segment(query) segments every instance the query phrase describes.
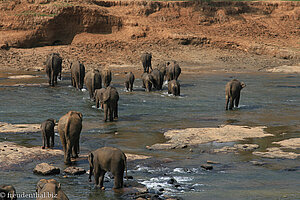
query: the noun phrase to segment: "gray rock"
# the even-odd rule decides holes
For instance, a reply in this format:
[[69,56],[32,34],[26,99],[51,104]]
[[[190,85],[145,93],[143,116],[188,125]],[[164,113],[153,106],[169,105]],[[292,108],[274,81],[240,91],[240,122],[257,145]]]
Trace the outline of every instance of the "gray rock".
[[80,175],[86,173],[86,170],[82,168],[78,167],[73,166],[66,168],[64,171],[65,173],[73,175]]
[[212,165],[204,164],[200,166],[206,170],[212,170],[213,168],[213,166]]
[[51,165],[50,165],[47,163],[41,163],[37,165],[36,166],[33,171],[34,173],[44,175],[49,175],[58,174],[60,173],[60,169]]

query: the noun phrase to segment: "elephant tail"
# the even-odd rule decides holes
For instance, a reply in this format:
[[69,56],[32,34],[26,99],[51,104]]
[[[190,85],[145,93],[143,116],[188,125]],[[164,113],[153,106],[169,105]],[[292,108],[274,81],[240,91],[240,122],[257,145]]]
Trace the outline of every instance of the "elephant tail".
[[127,159],[125,154],[123,152],[124,156],[124,161],[125,171],[126,179],[128,182],[127,169]]

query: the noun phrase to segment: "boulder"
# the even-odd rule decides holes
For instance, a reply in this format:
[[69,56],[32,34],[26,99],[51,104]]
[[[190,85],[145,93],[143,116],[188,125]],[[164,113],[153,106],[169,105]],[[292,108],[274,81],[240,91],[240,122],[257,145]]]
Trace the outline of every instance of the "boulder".
[[69,167],[64,170],[65,173],[73,175],[78,175],[85,174],[86,172],[86,170],[82,168],[73,166]]
[[42,175],[51,175],[58,174],[60,173],[60,169],[51,165],[47,163],[41,163],[37,165],[36,166],[33,171],[34,173]]

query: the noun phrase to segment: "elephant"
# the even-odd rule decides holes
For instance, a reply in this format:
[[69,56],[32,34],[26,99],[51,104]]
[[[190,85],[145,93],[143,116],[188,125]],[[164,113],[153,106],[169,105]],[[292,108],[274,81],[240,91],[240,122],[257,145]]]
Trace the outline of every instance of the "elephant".
[[132,92],[133,90],[133,85],[135,78],[134,74],[132,72],[128,72],[130,73],[127,73],[125,81],[125,84],[126,90]]
[[[43,144],[42,149],[46,149],[45,148],[47,144],[47,148],[53,148],[54,146],[54,134],[55,120],[53,119],[48,119],[41,123],[41,128]],[[50,137],[51,139],[51,145],[50,142]]]
[[166,66],[169,65],[169,62],[165,61],[158,63],[156,67],[156,69],[158,69],[163,75],[164,78],[166,74]]
[[158,70],[159,69],[154,69],[150,74],[152,75],[153,79],[153,87],[157,89],[157,90],[161,90],[162,88],[163,83],[164,79],[164,77],[163,73]]
[[91,182],[91,178],[93,174],[94,175],[95,181],[96,186],[103,188],[103,181],[105,173],[108,171],[112,173],[114,177],[114,187],[115,189],[122,188],[123,186],[123,182],[124,168],[126,172],[126,178],[127,176],[127,167],[126,156],[120,149],[112,147],[103,147],[89,153],[88,158],[89,163],[90,167],[89,182]]
[[89,92],[90,99],[93,101],[95,100],[94,93],[96,89],[98,89],[102,88],[102,84],[101,77],[99,70],[95,69],[94,70],[87,72],[87,73],[84,79],[84,84],[85,82],[86,87]]
[[149,92],[151,91],[154,80],[152,75],[148,73],[144,73],[142,74],[143,88],[145,88],[146,91]]
[[176,61],[170,61],[172,62],[167,62],[169,63],[166,68],[166,76],[168,81],[173,80],[177,80],[179,76],[181,73],[181,69],[180,67]]
[[14,186],[5,184],[1,184],[3,185],[0,185],[0,199],[3,200],[16,200],[17,198],[17,194],[15,189]]
[[80,135],[82,128],[82,113],[75,111],[69,111],[69,112],[60,118],[58,124],[58,131],[60,135],[60,139],[63,147],[64,153],[64,160],[65,164],[71,164],[71,161],[70,156],[72,152],[72,158],[78,158],[79,148],[79,143]]
[[234,106],[235,103],[235,107],[238,107],[240,98],[240,91],[247,85],[243,82],[238,81],[240,80],[234,79],[230,81],[226,84],[225,90],[226,100],[226,104],[225,109],[228,110],[228,104],[230,100],[229,110],[230,109],[231,111]]
[[172,80],[168,82],[168,94],[173,94],[175,96],[180,96],[180,85],[178,81],[176,80]]
[[72,62],[70,67],[71,69],[71,74],[72,86],[78,89],[82,89],[83,88],[85,73],[85,66],[81,63],[78,61],[74,61],[76,62]]
[[108,87],[110,85],[112,78],[112,74],[110,69],[104,69],[103,71],[102,69],[101,75],[104,87]]
[[66,194],[65,194],[61,188],[61,184],[54,179],[48,179],[50,180],[42,179],[37,183],[36,189],[37,195],[37,200],[59,200],[67,200],[69,199]]
[[58,53],[51,53],[48,57],[46,61],[46,73],[49,79],[49,85],[54,86],[57,84],[57,79],[58,75],[60,80],[61,79],[62,63],[62,59]]
[[104,121],[106,122],[109,117],[109,121],[113,121],[114,119],[118,119],[118,105],[119,95],[116,88],[111,86],[109,86],[106,88],[97,89],[95,92],[96,103],[96,107],[99,108],[99,101],[101,105],[101,109],[102,107],[104,111]]
[[141,56],[141,59],[144,71],[144,73],[149,73],[149,69],[153,70],[152,69],[151,61],[152,57],[152,54],[147,52],[145,54],[144,52]]

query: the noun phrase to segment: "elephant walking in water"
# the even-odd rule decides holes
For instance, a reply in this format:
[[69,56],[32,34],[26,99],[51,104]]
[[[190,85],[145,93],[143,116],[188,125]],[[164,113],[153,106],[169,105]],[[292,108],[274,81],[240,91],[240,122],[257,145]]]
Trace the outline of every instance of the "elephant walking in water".
[[168,94],[173,94],[175,96],[180,96],[180,85],[178,81],[176,80],[172,80],[168,82]]
[[72,65],[70,66],[71,70],[71,74],[72,86],[78,89],[82,89],[83,88],[85,73],[85,68],[83,64],[78,61],[76,61],[70,64]]
[[73,111],[69,111],[68,113],[61,117],[58,123],[58,131],[60,135],[60,137],[64,152],[64,161],[67,165],[71,163],[71,161],[70,157],[72,153],[72,158],[76,158],[78,157],[79,149],[79,143],[80,135],[82,128],[82,114],[79,112]]
[[62,63],[62,59],[58,53],[53,53],[49,55],[46,61],[46,73],[49,79],[49,85],[54,86],[57,84],[57,79],[58,75],[60,80],[61,79]]
[[181,69],[179,65],[176,61],[171,61],[173,62],[167,62],[169,63],[166,68],[166,76],[168,81],[173,80],[177,80],[179,76],[181,73]]
[[164,79],[164,77],[163,73],[158,70],[159,69],[155,69],[150,73],[153,78],[153,87],[158,90],[161,90],[162,88],[163,83]]
[[145,54],[144,52],[141,56],[141,59],[144,71],[144,73],[149,73],[150,69],[152,70],[151,60],[152,58],[152,54],[147,52]]
[[146,91],[149,92],[151,91],[154,80],[152,75],[148,73],[143,73],[142,75],[143,89],[144,87]]
[[86,87],[89,93],[90,98],[93,102],[95,100],[94,93],[96,89],[98,89],[102,88],[102,84],[101,77],[99,70],[95,69],[94,70],[87,72],[86,77],[85,75],[84,82]]
[[112,74],[110,69],[104,69],[103,71],[102,69],[101,76],[103,83],[104,87],[108,87],[110,85],[112,78]]
[[231,111],[235,104],[235,107],[238,107],[240,98],[240,91],[247,85],[243,82],[238,81],[240,80],[234,79],[230,81],[226,84],[225,90],[226,100],[226,104],[225,109],[228,110],[228,104],[230,100],[229,110],[230,109]]
[[95,181],[95,183],[98,187],[103,188],[103,182],[105,173],[108,171],[112,173],[114,177],[114,187],[115,189],[122,188],[123,186],[123,181],[124,169],[126,172],[126,178],[127,176],[127,169],[126,156],[120,149],[112,147],[103,147],[89,153],[88,158],[89,163],[90,167],[89,181],[91,182],[91,176],[94,175]]
[[119,95],[116,88],[114,87],[109,86],[106,88],[97,89],[95,92],[96,103],[96,107],[99,108],[99,101],[102,107],[104,111],[104,121],[108,121],[107,120],[109,117],[109,121],[113,121],[114,119],[118,119],[118,107]]
[[133,90],[133,85],[135,78],[134,74],[132,72],[128,72],[130,73],[127,73],[125,80],[125,84],[126,90],[132,92]]
[[[43,145],[42,147],[44,150],[47,144],[47,148],[53,148],[54,146],[54,134],[55,120],[53,119],[48,119],[43,122],[42,121],[41,127],[42,137]],[[51,140],[51,145],[50,142],[50,138]]]

